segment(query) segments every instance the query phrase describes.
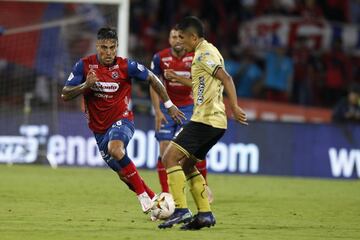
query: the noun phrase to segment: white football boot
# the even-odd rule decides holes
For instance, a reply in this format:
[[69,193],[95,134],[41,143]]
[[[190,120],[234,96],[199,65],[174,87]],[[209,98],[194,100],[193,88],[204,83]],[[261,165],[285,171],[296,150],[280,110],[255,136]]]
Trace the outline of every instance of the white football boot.
[[139,201],[143,212],[146,214],[150,212],[154,205],[154,203],[151,198],[150,198],[146,192],[140,193],[142,194],[137,195],[137,197]]

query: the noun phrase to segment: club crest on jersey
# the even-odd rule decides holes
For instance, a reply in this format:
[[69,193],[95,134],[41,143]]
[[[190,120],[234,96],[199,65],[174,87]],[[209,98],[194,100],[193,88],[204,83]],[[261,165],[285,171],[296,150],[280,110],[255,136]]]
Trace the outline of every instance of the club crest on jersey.
[[115,71],[110,74],[112,74],[112,78],[115,79],[116,79],[120,76],[119,75],[117,71]]
[[209,61],[206,61],[206,63],[209,67],[214,68],[216,64],[215,63],[215,62],[211,60],[207,60]]

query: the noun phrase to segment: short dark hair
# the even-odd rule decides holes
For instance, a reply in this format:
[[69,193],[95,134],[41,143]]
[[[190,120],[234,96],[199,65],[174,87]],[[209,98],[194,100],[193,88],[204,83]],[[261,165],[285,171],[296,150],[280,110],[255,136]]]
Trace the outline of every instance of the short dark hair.
[[117,41],[118,39],[117,33],[115,29],[110,27],[102,27],[104,28],[100,28],[97,34],[97,38],[98,40],[109,39],[113,39]]
[[188,16],[184,18],[183,18],[179,24],[177,25],[177,29],[182,30],[182,31],[187,30],[191,28],[195,30],[195,32],[198,36],[199,37],[204,37],[204,27],[200,19],[194,16]]

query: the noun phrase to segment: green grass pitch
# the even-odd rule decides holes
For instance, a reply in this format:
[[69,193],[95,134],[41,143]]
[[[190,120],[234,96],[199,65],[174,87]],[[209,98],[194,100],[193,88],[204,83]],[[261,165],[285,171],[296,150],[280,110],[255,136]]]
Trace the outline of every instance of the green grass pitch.
[[[62,240],[81,239],[126,240],[135,239],[159,240],[164,239],[168,240],[213,239],[219,240],[228,239],[292,239],[360,239],[360,182],[356,180],[334,180],[275,177],[225,175],[209,174],[209,183],[215,195],[215,200],[212,207],[217,219],[217,226],[196,231],[181,231],[178,226],[165,230],[157,229],[158,222],[151,222],[148,215],[143,214],[133,193],[128,190],[109,169],[67,168],[51,169],[47,166],[14,166],[0,165],[0,240],[19,239],[23,240],[40,239]],[[159,186],[155,171],[141,171],[142,177],[158,192]],[[190,201],[190,208],[195,212],[194,202]]]

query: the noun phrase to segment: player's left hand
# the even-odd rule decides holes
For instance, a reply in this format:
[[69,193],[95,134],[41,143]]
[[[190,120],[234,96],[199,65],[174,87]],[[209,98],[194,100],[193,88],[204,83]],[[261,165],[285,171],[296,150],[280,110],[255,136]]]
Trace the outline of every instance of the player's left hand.
[[167,110],[170,116],[176,123],[181,124],[182,124],[182,120],[186,120],[185,114],[181,111],[174,105],[172,106]]
[[246,114],[243,109],[238,106],[236,106],[236,108],[235,106],[233,110],[232,108],[233,115],[235,120],[240,123],[246,125],[248,125],[247,118],[246,119]]

